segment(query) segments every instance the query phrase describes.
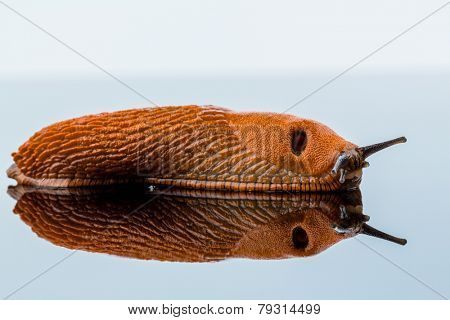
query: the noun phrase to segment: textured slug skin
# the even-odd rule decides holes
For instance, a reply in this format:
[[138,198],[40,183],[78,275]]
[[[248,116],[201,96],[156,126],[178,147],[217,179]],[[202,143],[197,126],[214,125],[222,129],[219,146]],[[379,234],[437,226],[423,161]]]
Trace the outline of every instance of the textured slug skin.
[[[341,201],[336,194],[305,194],[255,198],[248,194],[237,193],[227,194],[219,194],[205,197],[199,194],[188,195],[181,190],[179,195],[161,195],[155,198],[154,194],[146,194],[137,190],[123,192],[91,192],[86,189],[80,191],[76,188],[61,190],[32,188],[30,193],[12,189],[18,199],[14,211],[39,236],[59,246],[74,249],[148,260],[198,262],[216,261],[236,257],[242,257],[254,259],[280,259],[294,257],[304,257],[317,254],[351,235],[337,234],[332,227],[339,218]],[[294,228],[304,233],[299,243],[293,240]]]
[[[56,187],[106,185],[132,182],[175,186],[188,188],[245,191],[333,191],[341,187],[336,177],[329,174],[338,154],[356,146],[342,138],[323,124],[289,115],[269,113],[238,113],[217,107],[183,106],[136,109],[86,116],[56,123],[36,133],[13,154],[15,164],[8,171],[8,175],[22,184]],[[306,132],[306,144],[299,156],[292,151],[291,136],[296,129]]]

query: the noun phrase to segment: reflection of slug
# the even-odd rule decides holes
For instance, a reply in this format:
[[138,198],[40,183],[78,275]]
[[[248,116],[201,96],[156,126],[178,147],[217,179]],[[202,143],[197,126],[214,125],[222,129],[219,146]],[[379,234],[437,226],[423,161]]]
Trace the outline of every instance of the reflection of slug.
[[366,225],[367,217],[363,215],[359,193],[349,196],[334,194],[264,194],[234,193],[191,193],[187,191],[171,189],[169,194],[161,194],[147,193],[138,189],[122,191],[109,191],[93,189],[31,189],[28,193],[22,185],[10,189],[10,193],[18,200],[14,210],[21,218],[39,236],[57,245],[72,249],[105,253],[133,258],[172,261],[206,262],[238,257],[257,259],[277,259],[315,255],[344,239],[360,233],[370,233],[388,240],[399,241]]
[[125,183],[142,183],[200,189],[244,191],[331,191],[358,186],[363,168],[369,164],[364,160],[371,154],[396,143],[405,142],[406,138],[400,138],[376,145],[360,148],[342,138],[326,126],[314,121],[283,114],[263,113],[237,113],[214,107],[185,106],[130,110],[87,116],[56,123],[36,133],[13,154],[15,164],[8,171],[8,176],[23,184],[39,186],[64,187],[103,185]]

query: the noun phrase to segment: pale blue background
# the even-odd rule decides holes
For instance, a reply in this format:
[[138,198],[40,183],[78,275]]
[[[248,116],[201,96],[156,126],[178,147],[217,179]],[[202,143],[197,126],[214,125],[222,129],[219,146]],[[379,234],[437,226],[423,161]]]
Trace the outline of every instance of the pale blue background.
[[[23,1],[8,1],[11,5],[39,23],[158,104],[216,104],[238,110],[261,110],[281,112],[332,77],[439,6],[440,1],[391,3],[387,1],[359,4],[353,1],[338,6],[330,1],[315,5],[294,1],[216,4],[193,0],[189,6],[177,2],[167,5],[162,2],[140,2],[131,7],[124,2],[79,2],[64,6],[48,1],[29,5]],[[362,186],[365,209],[375,227],[409,239],[405,247],[361,236],[365,242],[446,296],[450,296],[449,213],[450,61],[449,10],[445,9],[294,109],[289,113],[319,120],[357,144],[368,144],[403,135],[408,136],[408,143],[376,155],[365,173]],[[98,254],[79,252],[13,296],[19,299],[182,299],[264,299],[436,299],[440,297],[351,238],[312,258],[277,261],[231,260],[209,264],[166,263],[133,260]],[[86,114],[150,105],[0,5],[0,134],[0,171],[4,173],[11,162],[10,153],[38,129],[56,121]],[[6,195],[6,186],[12,182],[2,173],[0,200],[0,297],[5,296],[70,252],[37,237],[12,211],[15,202]]]
[[[397,75],[345,77],[292,111],[297,115],[319,119],[356,143],[368,144],[404,134],[410,139],[407,144],[373,156],[371,168],[366,169],[362,187],[366,212],[372,216],[371,225],[410,240],[405,247],[361,236],[364,241],[445,295],[450,295],[450,258],[448,253],[450,216],[448,139],[450,135],[449,125],[450,79],[448,74]],[[16,294],[13,298],[205,298],[253,298],[331,299],[340,298],[368,299],[415,298],[434,299],[438,296],[352,239],[341,243],[314,258],[277,261],[230,260],[211,264],[166,263],[131,260],[98,254],[79,252]],[[0,164],[3,172],[11,163],[10,153],[37,129],[56,120],[96,111],[119,109],[123,106],[141,105],[133,94],[108,79],[57,79],[37,82],[2,82],[1,106],[9,106],[1,109],[2,137]],[[164,79],[126,79],[147,94],[175,104],[186,102],[215,103],[236,109],[280,111],[323,81],[326,76],[281,78],[275,76],[258,78]],[[0,295],[7,294],[67,254],[67,249],[59,248],[39,238],[11,211],[15,202],[4,193],[1,198],[0,233]],[[1,181],[2,190],[12,182],[4,177]]]

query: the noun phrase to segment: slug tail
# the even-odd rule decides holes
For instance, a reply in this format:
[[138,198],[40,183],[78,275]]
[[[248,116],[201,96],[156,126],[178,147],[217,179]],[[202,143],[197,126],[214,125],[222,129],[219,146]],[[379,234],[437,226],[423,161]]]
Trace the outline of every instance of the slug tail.
[[57,188],[80,187],[86,187],[105,186],[109,185],[132,184],[137,184],[141,182],[134,178],[122,178],[88,179],[59,178],[50,179],[48,178],[32,178],[25,175],[16,164],[12,164],[7,171],[7,176],[12,179],[16,180],[17,184],[20,185],[36,187]]
[[16,164],[14,162],[7,170],[7,176],[12,179],[16,180],[17,184],[22,185],[35,185],[32,180],[35,180],[24,175]]

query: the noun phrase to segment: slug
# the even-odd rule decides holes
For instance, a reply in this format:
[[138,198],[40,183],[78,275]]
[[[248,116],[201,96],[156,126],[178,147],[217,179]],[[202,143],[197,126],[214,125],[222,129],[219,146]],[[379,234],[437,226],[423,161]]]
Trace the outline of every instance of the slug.
[[155,193],[147,192],[141,188],[111,189],[83,188],[54,189],[19,186],[10,188],[9,192],[18,200],[13,211],[39,236],[59,246],[74,249],[148,260],[196,262],[207,262],[235,258],[264,259],[280,259],[311,256],[319,253],[343,240],[363,233],[377,236],[392,241],[402,241],[370,227],[365,223],[369,218],[362,214],[360,194],[344,195],[333,193],[304,193],[296,194],[278,193],[198,192],[174,189],[155,197]]
[[193,105],[137,109],[91,115],[55,123],[36,133],[13,154],[14,163],[6,173],[20,184],[43,187],[68,187],[99,186],[131,183],[170,186],[195,189],[242,191],[327,192],[358,187],[361,180],[362,168],[368,166],[367,157],[376,152],[395,144],[406,142],[404,137],[365,147],[359,147],[343,138],[326,126],[318,122],[283,114],[255,112],[241,113],[217,107]]

